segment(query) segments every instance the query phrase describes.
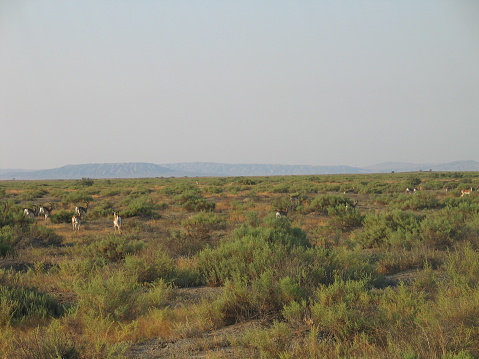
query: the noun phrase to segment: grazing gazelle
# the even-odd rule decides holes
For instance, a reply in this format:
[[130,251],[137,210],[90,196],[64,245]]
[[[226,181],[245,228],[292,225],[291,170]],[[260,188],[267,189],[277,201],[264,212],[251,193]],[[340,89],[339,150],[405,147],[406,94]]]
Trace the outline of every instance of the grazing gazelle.
[[40,216],[44,216],[44,220],[46,221],[48,217],[51,213],[53,209],[53,205],[54,204],[50,203],[50,207],[42,206],[39,209],[38,213]]
[[474,190],[472,189],[474,188],[470,187],[471,188],[466,190],[466,189],[461,190],[461,197],[463,197],[465,195],[470,195],[470,193]]
[[86,203],[85,207],[81,207],[79,206],[75,207],[75,214],[76,214],[83,218],[85,216],[86,216],[88,210],[89,202],[84,202]]
[[345,206],[345,210],[347,211],[351,208],[352,210],[356,209],[356,207],[358,204],[359,203],[358,200],[356,200],[352,203],[346,203]]
[[118,230],[118,231],[121,235],[122,218],[119,216],[118,212],[114,212],[113,225],[114,223],[114,231]]
[[300,195],[298,194],[296,195],[291,195],[290,197],[290,201],[291,205],[296,206],[300,204],[301,200]]
[[72,216],[72,230],[75,231],[75,230],[78,231],[80,230],[81,220],[81,216],[76,214]]
[[287,209],[285,211],[281,210],[277,210],[276,213],[276,218],[278,218],[278,219],[283,217],[287,217],[288,212]]
[[28,217],[34,219],[36,212],[36,206],[34,205],[33,204],[32,208],[24,208],[24,210],[23,212],[25,217]]

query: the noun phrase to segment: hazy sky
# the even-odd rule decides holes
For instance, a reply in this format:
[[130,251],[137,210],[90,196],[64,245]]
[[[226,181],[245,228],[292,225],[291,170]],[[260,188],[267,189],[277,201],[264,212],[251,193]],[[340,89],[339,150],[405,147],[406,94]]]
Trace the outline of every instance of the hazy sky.
[[116,162],[212,162],[364,166],[389,161],[424,163],[479,159],[479,0],[360,0],[273,1],[113,0],[0,0],[0,168],[43,169],[72,164]]

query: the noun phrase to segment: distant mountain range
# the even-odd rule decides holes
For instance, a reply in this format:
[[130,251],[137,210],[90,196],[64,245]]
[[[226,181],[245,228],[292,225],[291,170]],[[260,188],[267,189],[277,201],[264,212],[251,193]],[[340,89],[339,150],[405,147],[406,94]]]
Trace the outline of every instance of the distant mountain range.
[[20,179],[25,180],[58,179],[72,179],[91,178],[95,179],[106,178],[142,178],[165,177],[217,177],[242,176],[305,175],[342,174],[380,173],[401,172],[432,171],[479,171],[479,162],[473,161],[458,161],[449,163],[429,164],[419,164],[396,162],[389,162],[366,167],[334,166],[284,165],[264,164],[232,164],[203,162],[159,164],[145,163],[116,163],[69,165],[58,168],[32,171],[26,170],[16,170],[0,169],[0,180]]

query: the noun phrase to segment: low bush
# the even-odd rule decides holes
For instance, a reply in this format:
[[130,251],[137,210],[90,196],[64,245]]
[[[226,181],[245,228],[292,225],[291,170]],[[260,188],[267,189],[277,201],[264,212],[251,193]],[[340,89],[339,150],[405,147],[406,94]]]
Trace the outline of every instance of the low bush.
[[81,348],[75,342],[74,338],[66,333],[63,329],[57,325],[52,325],[45,331],[38,327],[31,333],[25,337],[16,338],[15,340],[17,349],[14,354],[17,359],[41,359],[50,358],[73,359],[79,359],[83,357],[81,354]]
[[456,211],[445,210],[437,212],[426,217],[421,224],[421,236],[427,245],[434,248],[441,248],[443,249],[451,246],[457,240],[462,239],[466,229],[464,222],[464,217],[460,212]]
[[411,195],[407,195],[407,199],[397,205],[403,210],[415,210],[434,209],[438,208],[442,205],[435,195],[423,191],[419,191]]
[[355,239],[359,241],[362,245],[368,248],[386,246],[411,246],[418,240],[421,227],[421,221],[425,218],[412,212],[394,211],[384,213],[372,214],[365,215],[363,226],[359,231],[355,233]]
[[239,322],[253,319],[264,318],[278,314],[285,305],[294,300],[300,300],[303,294],[299,283],[289,277],[278,278],[277,274],[270,270],[265,270],[259,277],[250,281],[239,278],[227,281],[222,295],[217,300],[217,306],[222,314],[223,318],[225,324],[233,324]]
[[175,277],[177,270],[174,261],[164,251],[159,250],[152,253],[147,249],[125,257],[125,261],[124,268],[129,272],[137,276],[139,283],[151,283],[159,279],[162,279],[166,281],[172,281]]
[[142,197],[137,197],[131,198],[127,200],[127,208],[121,211],[120,214],[123,217],[131,217],[138,216],[147,218],[156,219],[160,217],[156,211],[156,207],[150,198],[145,196],[140,196]]
[[36,247],[45,246],[56,246],[61,245],[63,238],[54,231],[54,229],[38,225],[29,226],[28,230],[24,231],[19,240],[17,245],[21,247],[32,246]]
[[72,216],[74,215],[74,212],[65,210],[61,209],[63,210],[56,211],[50,216],[51,222],[57,224],[63,223],[67,223],[71,224],[72,220]]
[[378,297],[371,293],[368,283],[363,280],[359,281],[351,280],[345,281],[341,280],[337,280],[330,286],[320,285],[313,296],[311,306],[311,319],[323,334],[342,341],[350,339],[359,334],[375,335],[380,319],[378,311]]
[[212,211],[215,209],[215,202],[211,202],[207,200],[203,197],[198,189],[194,188],[195,189],[190,189],[182,193],[175,196],[174,199],[175,203],[181,205],[185,210],[189,212]]
[[346,196],[332,195],[322,195],[324,196],[319,196],[312,199],[309,207],[310,211],[318,212],[324,214],[328,214],[328,211],[334,210],[339,207],[343,210],[345,209],[346,205],[350,205],[354,202],[350,198]]
[[82,191],[76,191],[74,192],[68,192],[62,197],[61,202],[66,205],[69,204],[85,203],[87,202],[89,203],[93,201],[93,197],[90,195]]
[[141,307],[140,304],[141,288],[138,283],[137,277],[128,273],[123,270],[107,270],[102,273],[98,273],[90,278],[76,281],[73,283],[74,289],[78,296],[78,310],[92,317],[110,318],[114,320],[122,320],[135,318],[140,312]]
[[247,347],[253,348],[259,351],[259,357],[264,358],[290,358],[294,357],[291,352],[292,348],[292,338],[294,338],[294,331],[286,323],[278,321],[274,321],[270,327],[264,329],[250,330],[248,331],[241,337],[240,342]]
[[15,234],[13,228],[7,225],[7,226],[0,227],[0,257],[4,257],[15,254]]
[[11,287],[0,284],[0,324],[4,325],[9,324],[14,324],[28,320],[47,319],[51,317],[58,317],[64,313],[64,307],[61,305],[48,294],[40,292],[34,288],[18,287]]
[[124,260],[126,256],[136,254],[143,248],[145,244],[143,241],[135,239],[135,237],[124,236],[108,235],[109,236],[93,238],[90,245],[85,248],[85,256],[91,259],[95,259],[106,262],[116,262]]

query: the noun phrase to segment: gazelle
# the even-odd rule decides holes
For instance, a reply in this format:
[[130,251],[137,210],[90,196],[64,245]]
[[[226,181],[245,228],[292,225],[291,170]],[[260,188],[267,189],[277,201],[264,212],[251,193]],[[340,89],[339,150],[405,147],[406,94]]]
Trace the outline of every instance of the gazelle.
[[32,208],[24,208],[23,212],[25,217],[28,217],[33,219],[35,218],[36,210],[36,206],[34,205],[33,204]]
[[300,199],[300,195],[298,194],[299,195],[294,195],[290,196],[290,199],[291,205],[295,206],[300,204],[301,200]]
[[352,210],[356,209],[356,207],[358,204],[359,203],[358,200],[356,200],[352,203],[346,203],[345,206],[345,210],[347,211],[351,208]]
[[89,202],[84,202],[86,203],[85,207],[81,207],[79,206],[75,207],[75,214],[76,214],[83,218],[85,216],[86,216],[88,210]]
[[50,207],[49,208],[45,206],[40,206],[38,213],[38,215],[43,216],[44,216],[44,220],[46,221],[48,217],[51,213],[53,209],[53,205],[54,204],[50,203]]
[[276,213],[276,218],[278,218],[278,219],[283,217],[287,217],[288,212],[287,208],[285,211],[281,210],[277,210]]
[[474,188],[470,187],[471,188],[466,190],[466,189],[461,190],[461,197],[463,197],[465,195],[470,195],[470,193],[474,190],[472,189]]
[[120,234],[121,234],[122,219],[119,215],[118,212],[114,212],[114,216],[113,221],[114,229],[115,233],[117,229]]
[[80,231],[81,220],[81,216],[76,214],[72,216],[72,230],[75,231]]
[[406,190],[406,194],[410,194],[414,193],[418,191],[418,189],[416,188],[410,189],[412,188],[407,188]]

